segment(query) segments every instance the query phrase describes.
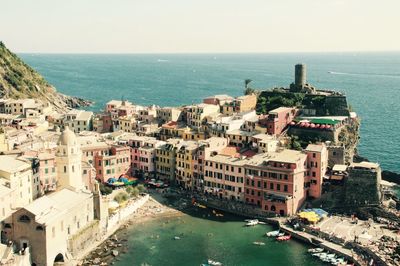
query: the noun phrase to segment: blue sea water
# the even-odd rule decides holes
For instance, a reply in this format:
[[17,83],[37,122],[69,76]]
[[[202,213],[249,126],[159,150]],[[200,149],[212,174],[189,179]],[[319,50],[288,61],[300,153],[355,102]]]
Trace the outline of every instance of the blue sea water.
[[145,105],[175,106],[200,102],[204,97],[216,94],[229,94],[235,96],[242,95],[244,79],[253,79],[252,87],[265,89],[275,86],[288,86],[294,79],[294,64],[301,62],[307,64],[308,72],[308,82],[319,88],[330,88],[345,92],[352,107],[362,119],[361,136],[359,151],[361,155],[380,163],[383,169],[400,172],[400,124],[399,120],[400,108],[400,53],[316,53],[298,54],[291,54],[137,54],[94,55],[82,54],[24,54],[20,55],[28,64],[37,70],[62,93],[78,96],[97,102],[91,109],[97,111],[110,99],[127,99],[135,103]]

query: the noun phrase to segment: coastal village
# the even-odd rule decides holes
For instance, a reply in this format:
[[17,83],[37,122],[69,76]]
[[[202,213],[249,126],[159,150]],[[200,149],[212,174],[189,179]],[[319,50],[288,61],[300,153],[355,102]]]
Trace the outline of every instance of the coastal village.
[[[0,265],[63,265],[75,264],[115,232],[123,223],[125,219],[134,213],[147,213],[141,208],[151,199],[144,189],[183,196],[196,206],[212,208],[252,218],[254,223],[265,220],[278,224],[284,234],[304,240],[345,257],[357,265],[400,265],[399,235],[400,217],[398,200],[382,180],[379,163],[353,160],[358,142],[360,118],[349,108],[345,94],[330,90],[319,90],[306,82],[306,65],[298,63],[295,67],[294,82],[287,87],[258,91],[250,88],[250,81],[246,81],[246,93],[242,96],[216,95],[205,98],[201,103],[177,107],[141,106],[129,100],[110,100],[99,113],[78,109],[61,110],[47,101],[30,98],[0,98],[0,212],[1,228]],[[110,249],[111,256],[118,257],[118,251]],[[99,260],[87,265],[101,265]]]

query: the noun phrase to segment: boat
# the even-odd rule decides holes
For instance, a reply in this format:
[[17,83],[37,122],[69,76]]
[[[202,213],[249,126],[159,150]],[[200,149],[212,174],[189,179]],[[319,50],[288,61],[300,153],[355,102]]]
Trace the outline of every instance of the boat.
[[258,225],[259,224],[265,225],[267,223],[260,221],[258,221]]
[[309,251],[307,252],[314,253],[320,253],[324,251],[324,249],[322,248],[312,248],[307,250]]
[[326,256],[326,253],[321,253],[323,252],[319,253],[316,253],[310,254],[315,257],[320,257],[318,258]]
[[220,266],[223,264],[220,262],[209,259],[208,260],[208,265],[216,266]]
[[175,240],[179,240],[182,239],[178,236],[175,236],[174,239]]
[[291,235],[283,235],[285,236],[280,236],[276,237],[276,240],[281,241],[287,241],[291,239]]
[[204,208],[202,209],[208,208],[206,206],[198,203],[196,203],[196,206],[200,208]]
[[254,226],[258,224],[260,222],[256,219],[254,220],[249,220],[246,224],[246,226]]
[[266,236],[271,237],[275,237],[279,235],[280,233],[280,231],[278,230],[274,231],[271,231],[266,233]]
[[282,232],[277,235],[279,237],[280,237],[285,235],[286,234]]
[[256,241],[252,243],[255,245],[263,246],[266,244],[263,242]]

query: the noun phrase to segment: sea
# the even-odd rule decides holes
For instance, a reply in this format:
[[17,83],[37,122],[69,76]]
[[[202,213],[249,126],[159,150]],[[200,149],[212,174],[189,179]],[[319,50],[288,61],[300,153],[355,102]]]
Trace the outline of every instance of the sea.
[[204,97],[217,94],[242,95],[244,88],[244,79],[252,79],[251,87],[262,89],[287,86],[294,80],[294,65],[299,62],[307,64],[307,82],[318,88],[334,89],[345,93],[352,108],[361,118],[362,123],[359,150],[360,155],[372,161],[380,163],[383,169],[400,172],[400,57],[399,53],[321,53],[251,54],[20,54],[23,60],[39,72],[62,93],[82,97],[96,102],[89,110],[100,111],[106,102],[112,99],[125,99],[141,105],[176,106],[201,102]]
[[[110,99],[125,99],[140,105],[176,106],[201,102],[204,97],[219,94],[238,96],[243,94],[245,79],[252,79],[251,87],[259,89],[287,86],[294,80],[294,64],[299,63],[307,63],[307,81],[315,87],[333,89],[343,92],[348,96],[348,102],[361,118],[362,123],[359,150],[360,155],[372,161],[380,163],[383,169],[400,172],[400,53],[289,53],[285,54],[24,54],[20,54],[23,60],[39,72],[62,93],[81,97],[94,101],[94,105],[87,109],[99,112]],[[198,265],[205,262],[209,258],[220,261],[227,265],[322,265],[319,261],[312,258],[307,252],[307,246],[296,241],[281,243],[263,237],[266,231],[274,230],[269,226],[265,225],[248,228],[243,227],[243,220],[237,217],[228,215],[218,220],[189,215],[177,219],[172,219],[167,223],[163,220],[157,220],[130,228],[128,242],[129,252],[120,256],[115,262],[116,266],[139,265]],[[254,246],[253,241],[264,241],[266,246]],[[174,236],[181,236],[181,240],[172,240]]]
[[[306,251],[312,247],[293,239],[286,242],[279,242],[271,237],[266,237],[265,233],[276,229],[269,225],[259,225],[252,227],[246,227],[243,218],[227,214],[223,217],[215,217],[210,210],[199,210],[203,215],[192,214],[177,218],[154,220],[145,224],[137,224],[128,230],[128,252],[120,256],[114,265],[119,266],[144,265],[172,265],[176,266],[199,265],[206,263],[208,259],[220,262],[224,265],[259,266],[292,265],[311,266],[324,265],[319,259],[314,258]],[[262,242],[266,245],[256,245],[252,242]],[[179,236],[179,240],[174,239]]]

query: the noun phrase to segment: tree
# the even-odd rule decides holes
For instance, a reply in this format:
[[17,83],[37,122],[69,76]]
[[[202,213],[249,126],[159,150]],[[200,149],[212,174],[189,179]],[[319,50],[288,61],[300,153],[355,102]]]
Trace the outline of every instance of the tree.
[[134,198],[138,196],[139,194],[139,189],[135,187],[130,186],[126,188],[126,192],[128,193],[130,197]]
[[147,190],[146,189],[143,184],[139,184],[139,186],[138,184],[136,188],[138,189],[139,193],[143,193]]
[[106,186],[102,183],[100,183],[100,191],[102,195],[107,195],[111,194],[113,190],[110,187]]
[[255,90],[249,87],[249,85],[252,81],[251,79],[247,79],[244,81],[245,87],[244,94],[247,95],[249,95],[255,93]]
[[119,192],[114,198],[114,200],[118,202],[119,204],[128,200],[128,194],[125,192]]

